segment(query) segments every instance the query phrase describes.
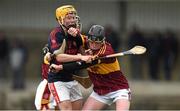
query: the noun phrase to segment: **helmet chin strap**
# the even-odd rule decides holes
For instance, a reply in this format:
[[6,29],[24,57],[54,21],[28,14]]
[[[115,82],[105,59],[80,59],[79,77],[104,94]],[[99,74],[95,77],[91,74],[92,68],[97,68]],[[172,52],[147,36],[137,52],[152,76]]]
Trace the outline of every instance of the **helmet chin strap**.
[[[67,34],[67,32],[68,28],[64,25],[63,25],[59,19],[57,20],[60,25],[64,31],[65,33],[66,36]],[[63,21],[62,20],[62,22],[63,22]]]

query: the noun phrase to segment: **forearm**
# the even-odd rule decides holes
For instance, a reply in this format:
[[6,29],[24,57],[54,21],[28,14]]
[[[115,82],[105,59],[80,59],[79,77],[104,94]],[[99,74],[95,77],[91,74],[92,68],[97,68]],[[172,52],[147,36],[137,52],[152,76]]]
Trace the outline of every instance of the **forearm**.
[[87,68],[96,64],[100,63],[100,60],[95,60],[90,63],[86,63],[85,61],[74,62],[66,63],[62,64],[64,72],[65,71],[74,71]]
[[68,62],[81,60],[81,56],[79,55],[74,55],[64,54],[60,54],[56,56],[56,60],[59,62]]
[[76,61],[64,63],[59,65],[53,64],[51,64],[50,69],[54,72],[64,71],[67,72],[75,72],[73,71],[84,69],[94,65],[102,63],[101,62],[101,60],[99,59],[95,59],[97,60],[94,60],[89,63],[88,63],[84,61]]
[[96,59],[91,62],[92,63],[87,63],[84,61],[77,61],[65,63],[62,64],[62,70],[67,71],[74,71],[84,69],[97,64],[103,63],[107,63],[111,62],[115,60],[115,58],[106,58],[104,59]]
[[62,72],[66,71],[64,72],[71,72],[69,73],[76,71],[77,70],[84,69],[88,67],[94,65],[91,63],[87,63],[84,61],[78,61],[80,62],[74,61],[76,62],[72,62],[64,63],[59,65],[53,64],[51,64],[50,69],[51,71],[56,73],[60,71]]

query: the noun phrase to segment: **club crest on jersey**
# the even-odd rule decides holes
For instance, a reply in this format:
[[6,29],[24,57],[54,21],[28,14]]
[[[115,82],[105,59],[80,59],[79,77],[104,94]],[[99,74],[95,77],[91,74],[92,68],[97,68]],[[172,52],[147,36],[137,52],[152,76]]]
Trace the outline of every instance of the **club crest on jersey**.
[[55,39],[52,39],[51,42],[51,47],[53,48],[57,48],[58,46],[58,45]]

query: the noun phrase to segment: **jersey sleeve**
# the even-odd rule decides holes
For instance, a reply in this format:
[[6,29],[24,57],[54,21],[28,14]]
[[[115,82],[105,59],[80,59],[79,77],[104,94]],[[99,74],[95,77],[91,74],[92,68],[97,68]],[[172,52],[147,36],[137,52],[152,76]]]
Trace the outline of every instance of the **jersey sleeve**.
[[76,41],[78,48],[81,46],[83,46],[84,42],[83,38],[80,34],[78,35],[77,35],[76,39],[77,37]]
[[61,47],[64,37],[65,38],[61,30],[57,28],[53,30],[52,30],[49,36],[48,43],[49,49],[50,47],[50,52],[52,53],[56,50],[60,48],[58,47]]

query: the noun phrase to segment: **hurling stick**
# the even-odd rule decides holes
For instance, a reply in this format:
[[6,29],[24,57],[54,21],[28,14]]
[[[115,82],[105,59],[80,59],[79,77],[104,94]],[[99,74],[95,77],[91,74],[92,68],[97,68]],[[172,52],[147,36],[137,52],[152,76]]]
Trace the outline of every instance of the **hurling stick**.
[[138,55],[142,54],[146,52],[146,48],[142,46],[134,46],[134,47],[127,51],[125,51],[113,54],[108,55],[104,57],[100,57],[96,59],[110,58],[113,57],[117,57],[127,55]]
[[[142,54],[146,52],[146,48],[142,46],[136,46],[131,49],[130,50],[118,53],[105,56],[106,57],[100,57],[96,59],[106,58],[117,57],[127,55],[138,55]],[[90,87],[92,83],[89,77],[87,76],[88,77],[83,77],[75,75],[73,75],[73,78],[79,82],[83,87],[87,89],[88,88]]]
[[54,51],[54,53],[53,54],[57,56],[59,54],[61,54],[65,52],[66,42],[65,38],[64,40],[63,38],[63,42],[61,46],[58,50]]
[[[52,61],[56,59],[54,58],[59,54],[63,54],[65,51],[66,45],[66,41],[67,40],[63,39],[63,42],[60,48],[56,50],[55,50],[53,54],[50,54],[51,59],[50,63],[50,65]],[[50,67],[50,70],[53,70],[51,71],[56,70],[52,67]]]

